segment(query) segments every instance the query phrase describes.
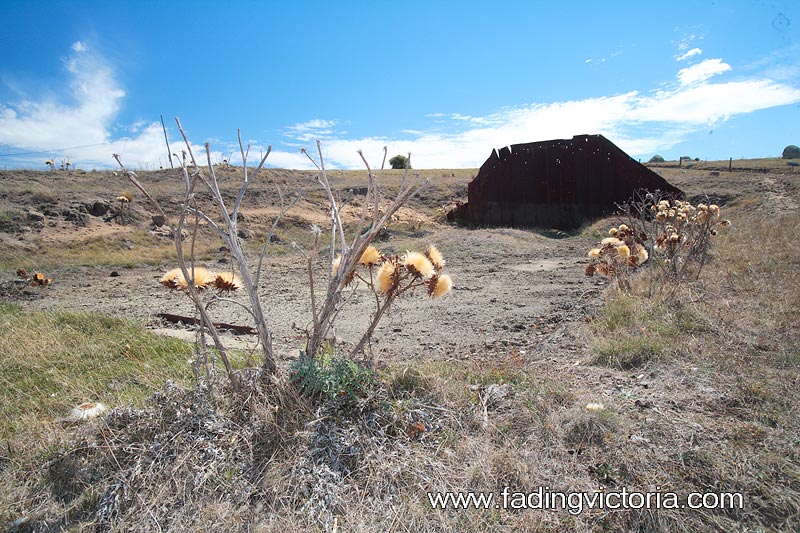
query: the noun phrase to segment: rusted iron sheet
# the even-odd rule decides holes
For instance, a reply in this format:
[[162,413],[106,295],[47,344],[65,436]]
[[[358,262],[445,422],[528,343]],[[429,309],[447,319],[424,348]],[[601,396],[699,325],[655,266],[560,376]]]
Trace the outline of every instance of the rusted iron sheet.
[[[171,323],[177,323],[181,322],[185,324],[189,324],[194,325],[200,322],[198,318],[167,313],[158,313],[157,316]],[[214,322],[214,326],[218,329],[230,330],[242,334],[256,335],[257,333],[255,328],[248,326],[243,326],[219,322]]]
[[634,192],[642,190],[654,191],[658,190],[682,197],[682,191],[667,182],[657,174],[634,160],[602,135],[581,135],[568,139],[514,145],[493,151],[469,186],[468,202],[457,206],[448,217],[479,225],[534,226],[564,229],[573,229],[592,219],[613,213],[618,205],[630,199]]

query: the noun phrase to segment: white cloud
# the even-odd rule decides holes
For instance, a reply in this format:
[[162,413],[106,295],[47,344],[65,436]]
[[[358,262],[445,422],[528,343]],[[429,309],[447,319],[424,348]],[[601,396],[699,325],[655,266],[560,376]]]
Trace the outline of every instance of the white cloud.
[[692,48],[676,58],[676,60],[680,62],[695,56],[698,55],[702,54],[702,49],[698,48]]
[[313,119],[306,122],[295,124],[286,128],[286,135],[292,138],[306,142],[312,141],[320,137],[333,135],[336,131],[335,126],[338,124],[336,120]]
[[695,65],[679,70],[678,75],[678,79],[682,85],[690,85],[705,81],[711,77],[731,70],[731,66],[717,57],[716,59],[707,59]]
[[[743,113],[800,102],[800,89],[788,83],[778,82],[752,71],[734,81],[714,82],[711,78],[732,69],[720,59],[709,59],[678,71],[674,80],[656,92],[631,91],[621,94],[510,107],[479,117],[465,109],[458,113],[431,113],[424,116],[434,123],[433,129],[418,128],[402,130],[397,136],[352,138],[339,128],[342,121],[320,118],[287,126],[284,139],[266,162],[270,166],[305,169],[313,166],[298,148],[305,145],[315,156],[314,140],[320,138],[329,168],[363,168],[357,149],[363,150],[371,165],[379,166],[385,145],[390,155],[411,153],[415,168],[479,167],[494,148],[515,144],[600,132],[632,155],[642,155],[668,149],[683,141],[689,134]],[[169,165],[160,122],[139,121],[121,128],[114,124],[126,94],[109,67],[82,42],[64,62],[69,100],[22,97],[15,103],[0,103],[0,143],[20,152],[89,145],[64,152],[79,168],[113,167],[112,153],[122,154],[124,163],[133,167],[156,168]],[[229,156],[233,145],[214,141],[213,162]],[[40,166],[44,159],[60,153],[49,153],[16,160]],[[264,147],[252,142],[250,162],[255,161]],[[192,144],[196,156],[205,162],[204,148]],[[182,143],[170,138],[172,151],[180,154]],[[232,163],[241,162],[237,147],[233,152]]]
[[[89,52],[86,44],[79,41],[71,46],[74,53],[63,61],[67,79],[62,82],[68,89],[69,103],[47,97],[39,100],[25,99],[12,103],[0,103],[0,144],[12,146],[19,152],[52,150],[52,153],[23,158],[24,161],[37,161],[52,157],[60,160],[69,157],[77,166],[85,168],[99,168],[113,166],[112,152],[123,154],[126,163],[135,166],[145,162],[152,167],[168,163],[160,125],[141,122],[135,124],[128,130],[136,136],[112,139],[111,127],[126,94],[116,81],[112,69],[106,65],[100,57]],[[55,149],[75,146],[82,147],[59,152]]]
[[680,71],[672,88],[645,94],[635,91],[613,96],[599,97],[510,108],[483,118],[459,114],[449,116],[452,125],[459,129],[454,133],[426,132],[407,133],[408,139],[375,138],[353,139],[323,138],[323,147],[328,163],[335,168],[360,168],[362,164],[355,151],[362,148],[372,162],[378,164],[382,146],[388,145],[390,155],[411,152],[414,166],[419,168],[479,167],[493,149],[512,144],[570,137],[585,133],[601,133],[632,155],[642,155],[671,148],[684,140],[687,135],[735,116],[763,109],[800,102],[800,89],[766,79],[750,79],[713,84],[707,80],[716,73],[728,71],[731,67],[719,60],[710,61],[687,75],[686,68]]

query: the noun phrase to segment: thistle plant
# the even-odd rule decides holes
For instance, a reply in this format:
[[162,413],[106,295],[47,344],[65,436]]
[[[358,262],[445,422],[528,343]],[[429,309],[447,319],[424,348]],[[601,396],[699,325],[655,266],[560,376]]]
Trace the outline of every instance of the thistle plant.
[[[418,290],[432,299],[440,298],[449,292],[453,285],[451,277],[443,272],[445,262],[439,250],[433,245],[428,246],[424,252],[408,251],[404,254],[384,255],[370,244],[360,258],[355,268],[343,275],[347,286],[362,281],[375,295],[376,307],[367,330],[352,350],[351,357],[355,357],[364,351],[382,317],[396,299],[405,294],[412,294]],[[336,277],[342,261],[338,257],[332,264],[332,272]]]
[[586,268],[586,275],[591,276],[598,274],[614,279],[622,291],[631,293],[630,274],[646,262],[649,269],[649,295],[653,295],[653,287],[657,282],[660,286],[659,292],[667,286],[673,287],[670,294],[674,294],[674,290],[688,275],[698,279],[705,263],[712,238],[717,235],[718,227],[730,225],[730,221],[721,219],[719,206],[711,203],[699,203],[695,205],[688,201],[653,193],[647,193],[620,207],[628,222],[609,229],[609,236],[601,241],[600,246],[589,250],[590,263]]
[[591,262],[586,268],[586,276],[592,276],[596,273],[610,278],[616,281],[619,289],[627,292],[631,291],[630,276],[633,271],[648,260],[649,254],[644,244],[648,237],[642,232],[637,232],[625,224],[620,224],[619,227],[614,227],[609,230],[609,236],[602,240],[599,247],[591,249],[588,254]]
[[[257,262],[248,260],[241,244],[238,228],[240,207],[250,184],[257,178],[271,151],[269,147],[254,171],[246,166],[250,147],[243,144],[239,132],[239,144],[242,162],[242,184],[232,204],[224,198],[218,183],[209,144],[205,145],[206,163],[203,167],[199,164],[179,120],[175,118],[186,147],[179,158],[184,186],[177,222],[173,223],[135,174],[124,166],[119,155],[114,155],[124,174],[164,218],[174,237],[178,267],[166,273],[159,282],[170,289],[184,291],[192,301],[199,316],[197,362],[208,370],[204,334],[210,335],[217,353],[222,361],[233,389],[240,392],[242,384],[238,372],[232,368],[226,349],[209,313],[210,303],[223,300],[222,295],[239,290],[246,292],[247,304],[232,300],[227,300],[244,307],[253,319],[263,357],[263,370],[274,376],[278,370],[272,343],[272,330],[268,320],[268,311],[258,294],[268,245],[279,222],[300,198],[299,194],[289,201],[286,188],[277,187],[280,204],[280,210],[264,240]],[[303,151],[317,168],[317,182],[327,196],[330,216],[327,240],[328,258],[333,258],[324,296],[319,299],[313,266],[321,245],[323,230],[312,225],[313,241],[308,251],[293,243],[296,249],[306,257],[312,323],[307,328],[306,357],[313,358],[323,353],[337,316],[349,297],[346,292],[356,282],[365,282],[375,293],[376,310],[367,330],[355,347],[353,354],[362,353],[380,319],[400,295],[420,289],[435,299],[452,289],[452,279],[442,272],[445,263],[437,249],[430,247],[425,253],[409,252],[404,255],[383,256],[371,243],[395,216],[398,210],[426,184],[409,178],[410,165],[406,166],[398,191],[392,200],[383,198],[380,189],[380,175],[386,163],[386,147],[377,177],[362,153],[358,152],[367,169],[367,190],[355,231],[346,236],[341,211],[346,203],[333,189],[328,178],[322,154],[321,144],[317,141],[318,160]],[[194,264],[194,246],[201,220],[213,230],[231,252],[231,272],[212,272]],[[197,188],[210,192],[217,215],[205,210],[197,201]],[[188,253],[183,241],[184,230],[187,226],[191,237]],[[216,290],[216,295],[206,297],[208,288]]]

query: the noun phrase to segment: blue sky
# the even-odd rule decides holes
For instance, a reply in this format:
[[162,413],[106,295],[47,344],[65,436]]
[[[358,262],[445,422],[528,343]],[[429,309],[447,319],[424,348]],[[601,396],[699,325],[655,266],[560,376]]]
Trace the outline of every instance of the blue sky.
[[81,1],[4,1],[0,5],[0,18],[5,22],[0,38],[0,168],[43,168],[45,158],[70,159],[81,168],[114,167],[111,153],[121,153],[131,167],[152,168],[169,165],[158,115],[164,115],[173,153],[180,149],[174,117],[179,116],[195,149],[210,141],[215,161],[234,153],[237,127],[256,155],[272,144],[271,166],[306,169],[309,163],[298,151],[320,138],[330,167],[359,168],[358,148],[376,163],[385,144],[392,154],[411,152],[415,168],[478,167],[497,146],[600,132],[634,157],[646,159],[657,153],[671,160],[683,155],[708,159],[779,156],[784,145],[800,143],[800,3],[795,0],[668,2],[400,2]]

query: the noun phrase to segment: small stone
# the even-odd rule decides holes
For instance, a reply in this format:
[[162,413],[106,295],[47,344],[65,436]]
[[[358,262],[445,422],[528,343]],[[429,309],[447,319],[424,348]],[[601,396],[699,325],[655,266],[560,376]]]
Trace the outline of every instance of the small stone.
[[118,271],[114,270],[115,271],[111,271],[110,276],[111,277],[119,277],[120,275]]
[[96,201],[91,205],[89,209],[89,213],[93,216],[97,217],[105,215],[108,211],[110,206],[106,202]]
[[166,219],[163,215],[157,214],[158,215],[153,215],[151,218],[153,224],[157,227],[162,227],[166,223]]

